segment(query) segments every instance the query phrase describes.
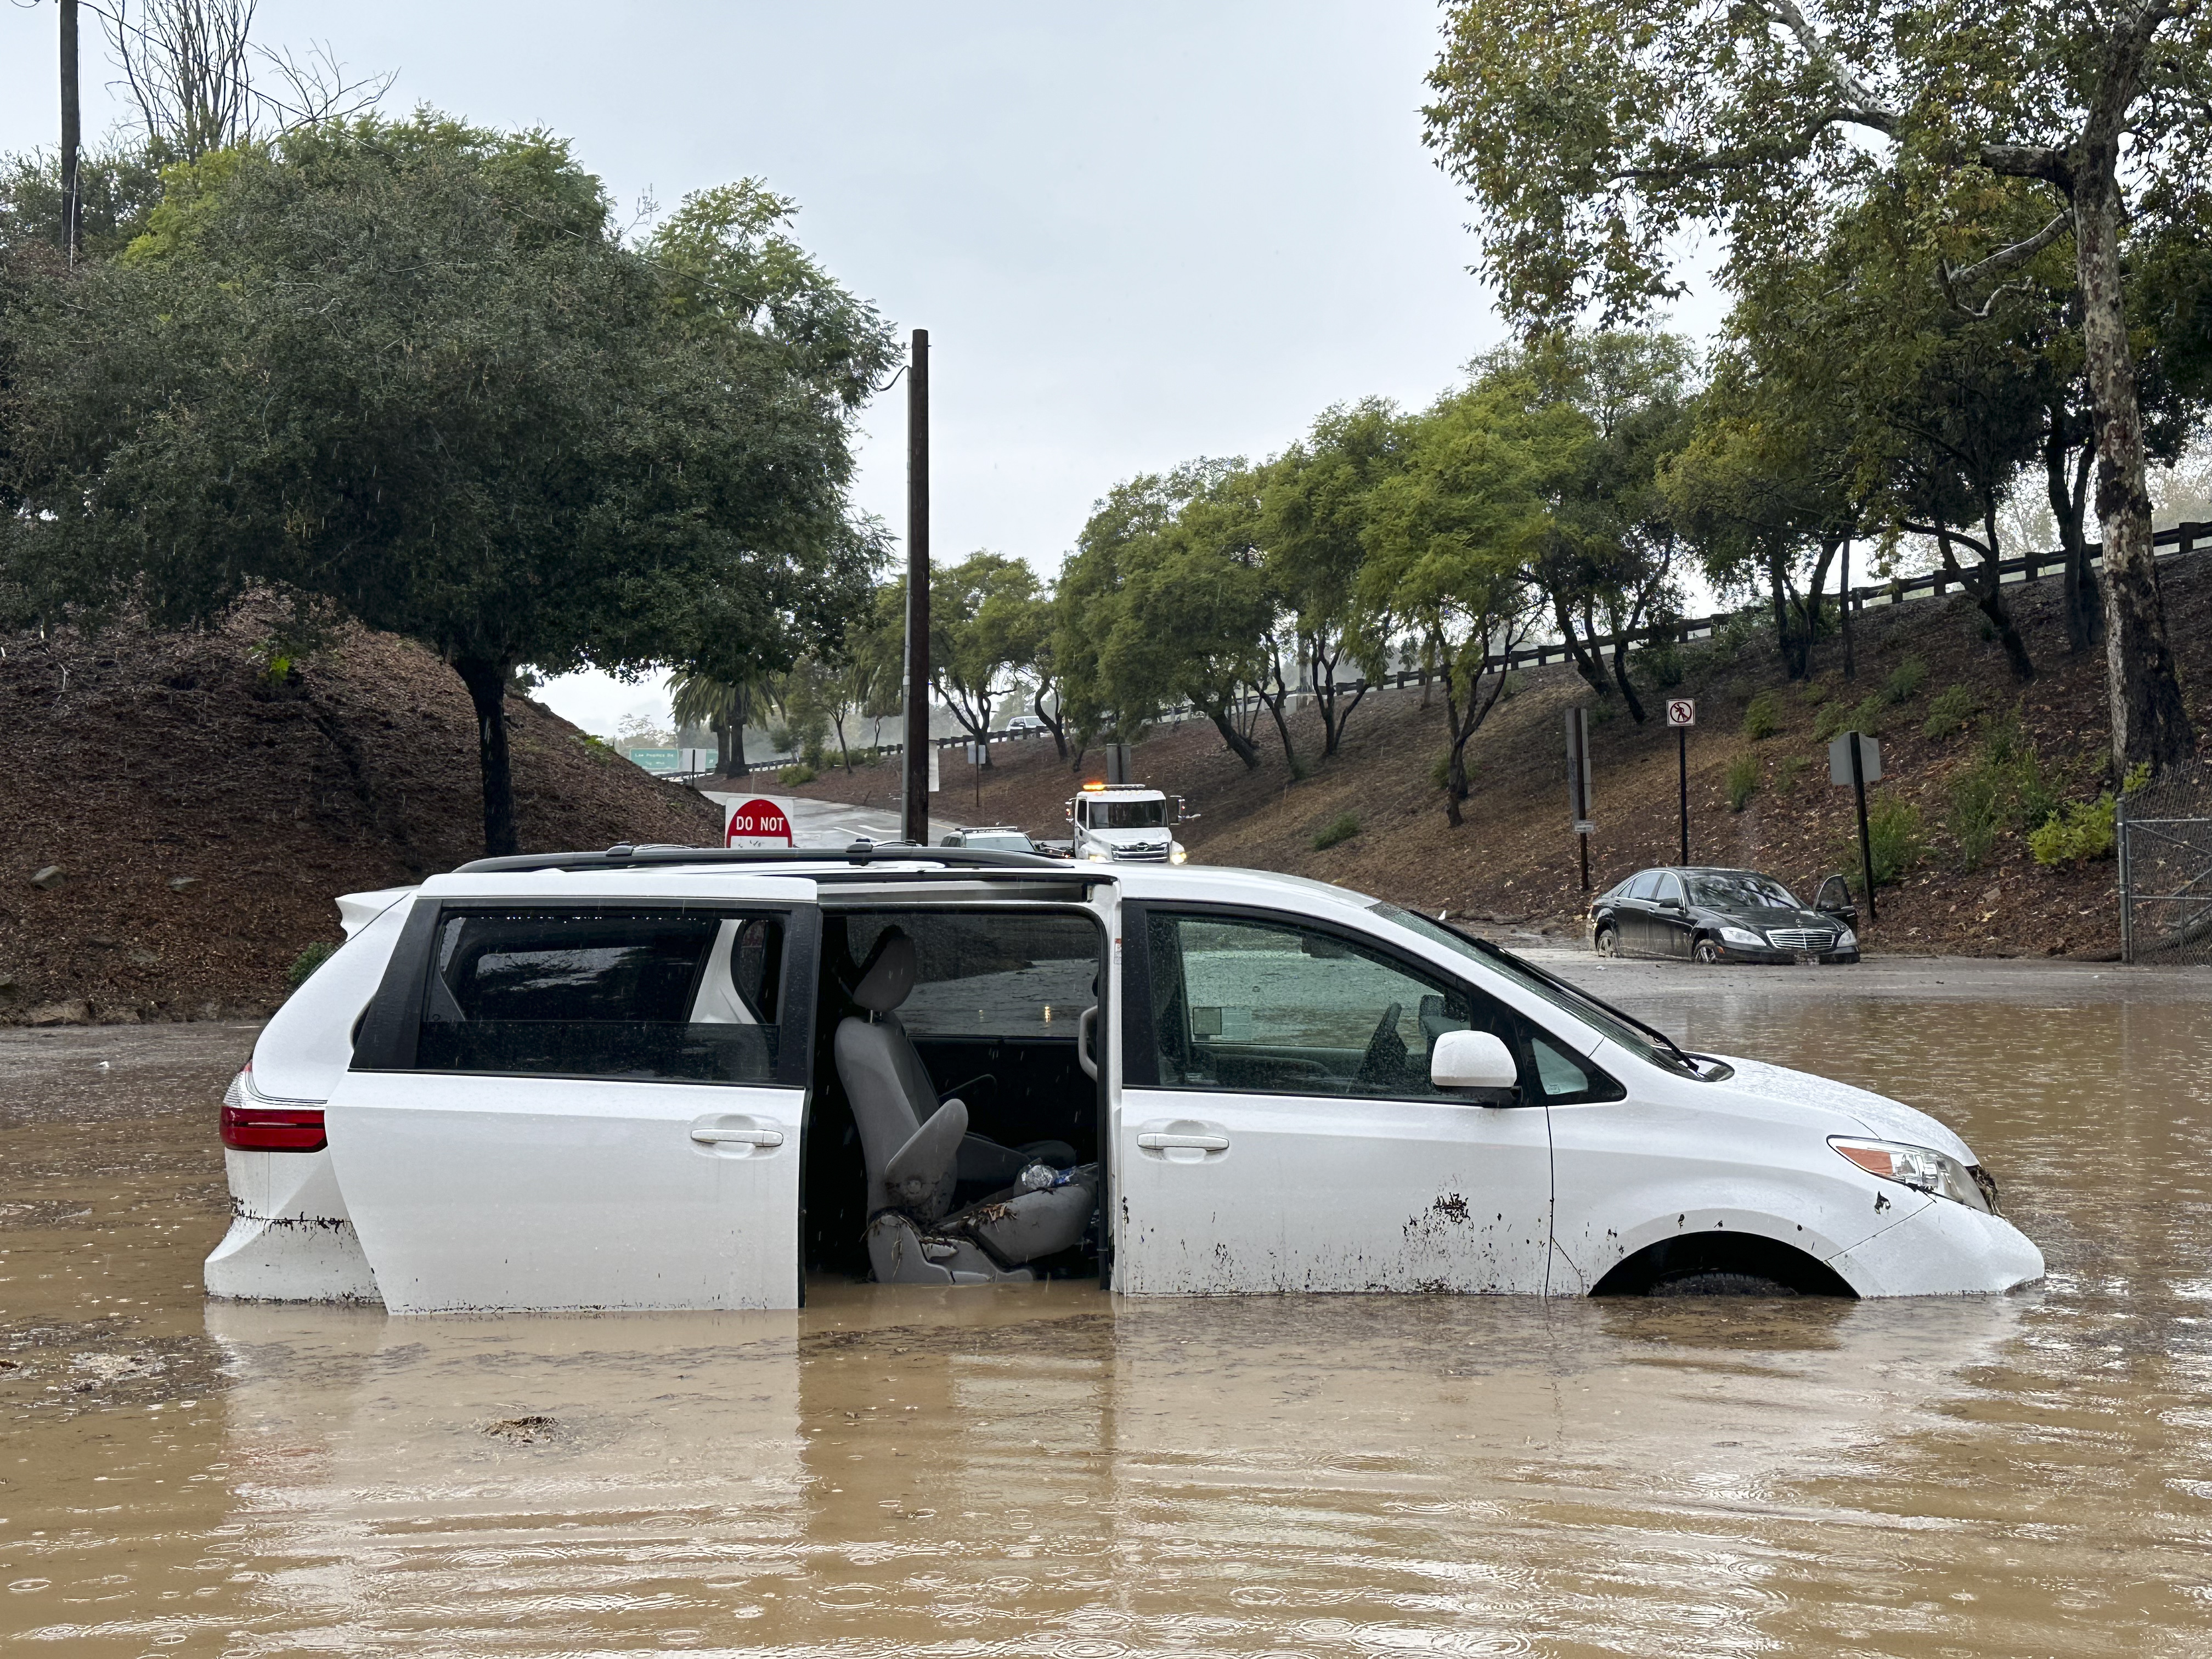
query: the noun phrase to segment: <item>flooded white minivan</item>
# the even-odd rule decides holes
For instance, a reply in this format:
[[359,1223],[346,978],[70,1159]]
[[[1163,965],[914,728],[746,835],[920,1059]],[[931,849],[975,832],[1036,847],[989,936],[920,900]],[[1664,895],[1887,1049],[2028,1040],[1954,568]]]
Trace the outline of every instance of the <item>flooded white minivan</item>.
[[1529,963],[1391,905],[1296,877],[1191,866],[1080,864],[1018,854],[859,844],[849,854],[642,848],[484,860],[409,888],[342,900],[350,938],[270,1020],[222,1111],[235,1220],[205,1267],[210,1293],[235,1298],[380,1301],[391,1311],[795,1307],[811,1273],[937,1285],[1083,1276],[1126,1295],[1347,1291],[1889,1296],[2002,1292],[2041,1276],[2041,1255],[1999,1212],[1997,1185],[1958,1136],[1922,1111],[1857,1089],[1747,1060],[1696,1054]]

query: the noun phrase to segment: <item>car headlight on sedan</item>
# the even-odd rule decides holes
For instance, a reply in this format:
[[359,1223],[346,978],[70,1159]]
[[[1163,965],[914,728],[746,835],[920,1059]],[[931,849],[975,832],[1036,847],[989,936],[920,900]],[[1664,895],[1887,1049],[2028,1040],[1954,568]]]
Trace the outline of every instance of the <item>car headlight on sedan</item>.
[[1724,926],[1720,930],[1720,936],[1723,943],[1747,948],[1764,950],[1770,948],[1768,940],[1757,932],[1740,927]]
[[1846,927],[1840,929],[1832,948],[1839,951],[1856,949],[1858,943],[1854,931]]
[[1966,1165],[1935,1149],[1906,1144],[1831,1136],[1829,1144],[1844,1158],[1869,1173],[1930,1194],[1948,1198],[1984,1212],[1996,1213],[1995,1183]]
[[1187,850],[1180,842],[1171,842],[1170,851],[1170,860],[1171,864],[1181,865],[1187,861]]

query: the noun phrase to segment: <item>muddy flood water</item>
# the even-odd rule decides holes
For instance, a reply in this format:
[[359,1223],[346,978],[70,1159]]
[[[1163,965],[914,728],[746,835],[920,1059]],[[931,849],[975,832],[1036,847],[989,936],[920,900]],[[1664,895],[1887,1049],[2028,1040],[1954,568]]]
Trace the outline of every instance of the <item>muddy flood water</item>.
[[2005,1298],[1880,1304],[1553,1302],[1423,1297],[1127,1302],[1070,1284],[940,1292],[819,1284],[799,1314],[398,1319],[373,1312],[205,1304],[197,1266],[225,1221],[214,1105],[252,1034],[243,1026],[0,1032],[0,1645],[27,1654],[611,1654],[673,1650],[800,1655],[1621,1654],[2194,1655],[2212,1651],[2212,1002],[2203,979],[2074,971],[1771,970],[1767,976],[1607,964],[1602,987],[1701,1047],[1815,1068],[1936,1109],[1963,1130],[2051,1264],[2045,1285]]

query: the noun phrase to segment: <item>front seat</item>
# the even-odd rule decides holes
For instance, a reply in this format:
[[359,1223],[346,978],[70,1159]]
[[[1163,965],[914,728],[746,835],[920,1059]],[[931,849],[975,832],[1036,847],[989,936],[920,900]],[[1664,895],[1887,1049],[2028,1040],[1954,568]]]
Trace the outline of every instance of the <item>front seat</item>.
[[1033,1277],[1024,1263],[1068,1249],[1081,1241],[1097,1206],[1097,1166],[1056,1171],[1054,1186],[1031,1190],[1016,1185],[957,1212],[951,1211],[968,1123],[967,1107],[957,1098],[938,1103],[927,1070],[892,1014],[911,992],[916,972],[915,948],[902,931],[891,927],[880,939],[851,994],[867,1016],[842,1020],[835,1036],[835,1059],[862,1142],[868,1190],[868,1247],[878,1282],[915,1284],[980,1283]]

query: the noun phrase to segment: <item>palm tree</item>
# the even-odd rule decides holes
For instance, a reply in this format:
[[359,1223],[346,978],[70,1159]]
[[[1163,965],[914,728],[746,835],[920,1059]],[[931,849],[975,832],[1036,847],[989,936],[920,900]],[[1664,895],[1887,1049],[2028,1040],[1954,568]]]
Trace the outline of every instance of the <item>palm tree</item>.
[[750,682],[732,683],[699,672],[683,672],[671,679],[672,715],[678,726],[704,726],[715,732],[718,751],[717,775],[726,778],[744,777],[749,769],[744,758],[743,732],[750,716],[756,689]]

